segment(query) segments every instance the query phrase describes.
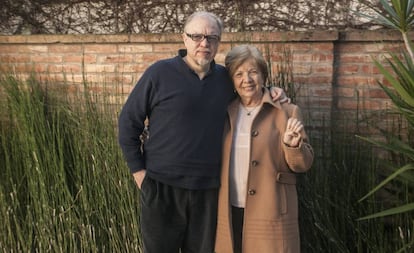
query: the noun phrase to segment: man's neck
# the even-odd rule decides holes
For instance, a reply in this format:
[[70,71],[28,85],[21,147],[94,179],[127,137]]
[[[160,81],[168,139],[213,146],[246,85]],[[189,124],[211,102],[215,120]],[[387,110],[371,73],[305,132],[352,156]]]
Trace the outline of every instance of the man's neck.
[[190,58],[186,57],[183,58],[187,65],[198,75],[200,80],[204,78],[210,70],[210,63],[205,65],[201,65],[196,62],[192,61]]

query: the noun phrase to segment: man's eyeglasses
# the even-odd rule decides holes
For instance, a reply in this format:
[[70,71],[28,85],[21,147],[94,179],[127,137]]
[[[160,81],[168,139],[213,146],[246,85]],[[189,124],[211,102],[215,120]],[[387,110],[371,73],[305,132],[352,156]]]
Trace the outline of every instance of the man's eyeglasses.
[[192,40],[196,42],[200,42],[204,40],[205,38],[210,43],[216,43],[220,41],[220,36],[216,35],[212,35],[196,34],[191,34],[185,33],[186,35],[187,36],[192,39]]

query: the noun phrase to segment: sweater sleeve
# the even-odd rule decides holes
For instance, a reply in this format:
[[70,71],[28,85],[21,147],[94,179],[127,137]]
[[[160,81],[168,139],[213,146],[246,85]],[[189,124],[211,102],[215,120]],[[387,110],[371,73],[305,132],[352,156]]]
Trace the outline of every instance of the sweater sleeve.
[[145,125],[145,120],[149,114],[151,101],[153,98],[152,93],[152,84],[150,70],[147,70],[140,79],[131,92],[120,113],[118,124],[118,140],[123,154],[131,173],[136,172],[145,168],[145,161],[141,147],[142,143],[140,137],[143,132]]

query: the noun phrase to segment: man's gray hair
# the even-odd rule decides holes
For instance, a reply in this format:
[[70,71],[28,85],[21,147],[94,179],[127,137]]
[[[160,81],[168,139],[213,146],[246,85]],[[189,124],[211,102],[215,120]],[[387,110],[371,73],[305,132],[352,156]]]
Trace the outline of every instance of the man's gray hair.
[[196,12],[195,12],[187,18],[187,19],[184,25],[184,29],[185,31],[187,27],[190,22],[195,18],[202,17],[206,17],[211,19],[215,21],[219,29],[220,37],[223,31],[223,23],[221,19],[213,13],[205,11],[198,11]]

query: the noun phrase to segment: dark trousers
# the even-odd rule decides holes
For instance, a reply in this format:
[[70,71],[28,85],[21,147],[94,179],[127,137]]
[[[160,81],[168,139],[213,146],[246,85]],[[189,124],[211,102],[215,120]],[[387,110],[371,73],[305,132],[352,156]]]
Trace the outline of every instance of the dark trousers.
[[242,242],[244,214],[244,208],[240,208],[232,206],[232,217],[233,237],[233,243],[234,253],[241,253],[242,251]]
[[143,253],[212,253],[214,249],[217,215],[217,211],[218,189],[200,190],[190,190],[173,187],[154,180],[146,176],[142,184],[141,190],[141,229],[143,244]]

